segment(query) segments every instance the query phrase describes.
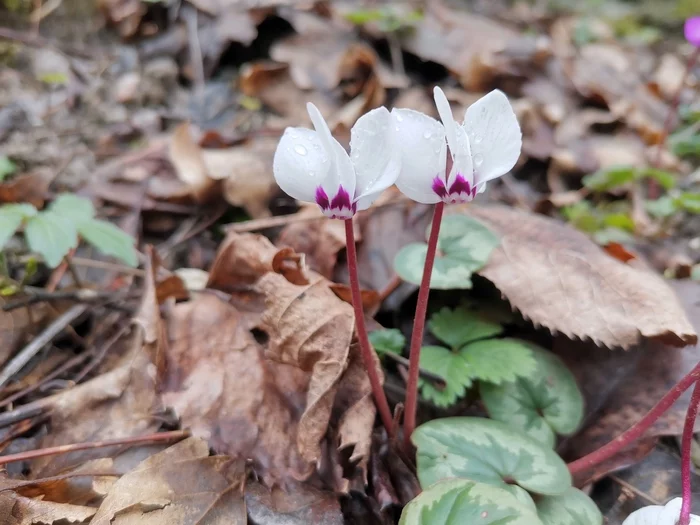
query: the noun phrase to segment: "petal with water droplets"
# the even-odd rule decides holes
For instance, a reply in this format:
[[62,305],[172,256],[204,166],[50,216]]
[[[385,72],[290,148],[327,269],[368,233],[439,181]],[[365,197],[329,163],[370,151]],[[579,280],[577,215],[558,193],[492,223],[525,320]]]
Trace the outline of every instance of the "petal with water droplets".
[[323,184],[328,176],[331,163],[318,135],[315,131],[302,128],[287,128],[282,136],[275,153],[273,164],[273,171],[276,182],[285,193],[298,200],[310,202],[315,202],[316,189]]

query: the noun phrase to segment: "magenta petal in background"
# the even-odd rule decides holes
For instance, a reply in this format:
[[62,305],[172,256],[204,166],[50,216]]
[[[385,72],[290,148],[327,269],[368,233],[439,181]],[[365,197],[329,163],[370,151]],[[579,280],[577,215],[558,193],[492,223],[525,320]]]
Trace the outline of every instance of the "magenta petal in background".
[[684,28],[684,32],[686,40],[693,45],[700,48],[700,16],[696,17],[692,17],[686,20]]

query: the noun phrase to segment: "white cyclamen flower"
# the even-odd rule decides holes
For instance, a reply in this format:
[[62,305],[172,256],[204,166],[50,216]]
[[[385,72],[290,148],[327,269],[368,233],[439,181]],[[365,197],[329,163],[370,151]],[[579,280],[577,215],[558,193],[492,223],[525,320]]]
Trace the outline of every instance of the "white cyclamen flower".
[[384,106],[370,111],[358,119],[351,131],[351,156],[334,137],[318,109],[308,102],[307,109],[315,130],[303,128],[286,128],[275,153],[273,167],[274,176],[281,189],[297,200],[317,203],[325,215],[331,218],[350,219],[356,211],[367,209],[380,194],[395,182],[400,170],[400,159],[392,140],[391,127],[391,115]]
[[[682,498],[675,498],[669,502],[664,506],[647,506],[632,513],[623,523],[623,525],[676,525],[679,518],[682,504]],[[700,517],[690,514],[690,525],[700,525]]]
[[[401,173],[396,183],[399,189],[411,199],[428,204],[443,201],[447,203],[468,202],[485,189],[487,182],[504,174],[511,170],[519,158],[522,142],[520,126],[507,98],[500,90],[494,90],[477,101],[467,109],[463,124],[459,124],[454,120],[449,103],[442,90],[436,86],[434,90],[435,101],[442,123],[422,113],[408,109],[393,109],[392,114],[397,146],[401,153]],[[452,162],[450,172],[446,173],[448,147]]]

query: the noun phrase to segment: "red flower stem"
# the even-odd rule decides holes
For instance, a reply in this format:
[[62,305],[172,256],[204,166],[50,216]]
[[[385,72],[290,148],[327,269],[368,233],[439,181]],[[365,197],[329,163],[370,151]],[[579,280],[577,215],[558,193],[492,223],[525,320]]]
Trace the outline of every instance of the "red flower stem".
[[444,202],[440,201],[435,205],[422,279],[419,289],[412,333],[409,357],[409,367],[404,416],[404,445],[406,452],[409,456],[412,449],[410,438],[416,426],[416,420],[420,353],[423,339],[430,287],[430,282],[436,254],[438,239],[444,208]]
[[609,443],[583,457],[568,464],[568,468],[572,474],[584,472],[610,458],[633,443],[643,435],[650,426],[660,418],[687,389],[700,379],[700,362],[692,370],[677,383],[672,388],[645,416],[629,429]]
[[[691,70],[693,69],[700,55],[700,47],[696,47],[689,58],[682,79],[675,92],[665,120],[663,128],[654,157],[652,164],[652,168],[660,168],[662,153],[674,119],[677,113],[681,93],[686,83]],[[656,179],[650,178],[648,185],[648,195],[650,199],[658,199],[660,187]]]
[[357,333],[361,351],[361,355],[369,378],[373,395],[382,421],[389,435],[393,437],[393,420],[388,402],[377,370],[375,357],[369,340],[365,322],[359,283],[357,257],[352,219],[345,219],[345,224],[347,259],[352,300],[354,310]]
[[682,452],[681,456],[682,504],[679,522],[679,525],[689,525],[692,500],[691,487],[691,451],[695,420],[696,420],[700,403],[700,380],[695,385],[688,408],[684,425],[681,448]]

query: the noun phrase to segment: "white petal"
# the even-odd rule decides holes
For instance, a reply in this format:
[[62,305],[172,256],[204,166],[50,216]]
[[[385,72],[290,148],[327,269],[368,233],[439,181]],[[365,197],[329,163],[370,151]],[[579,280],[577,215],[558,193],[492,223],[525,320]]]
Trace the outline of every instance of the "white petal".
[[465,149],[465,142],[469,142],[458,123],[454,119],[450,105],[444,93],[439,87],[434,87],[434,97],[437,109],[441,120],[444,126],[447,140],[452,156],[469,153]]
[[400,169],[400,158],[398,152],[393,143],[393,135],[391,129],[391,115],[386,108],[381,107],[371,111],[360,117],[351,130],[350,156],[355,170],[356,180],[355,198],[358,210],[367,209],[380,193],[396,182]]
[[327,178],[331,163],[318,135],[315,131],[303,128],[287,128],[279,142],[274,156],[273,167],[274,177],[281,189],[295,199],[310,202],[315,202],[315,190]]
[[432,189],[433,181],[436,176],[445,180],[446,154],[445,129],[438,121],[422,113],[409,109],[395,109],[391,112],[394,129],[394,137],[395,145],[401,157],[401,170],[396,182],[397,187],[409,198],[418,202],[429,204],[439,202],[440,198]]
[[[649,506],[639,509],[628,516],[623,523],[623,525],[675,525],[679,517],[682,504],[682,498],[675,498],[663,506]],[[700,522],[700,517],[691,514],[690,525],[698,525]]]
[[307,103],[307,110],[317,133],[331,162],[331,166],[329,170],[328,175],[323,182],[323,187],[330,199],[334,197],[341,184],[351,197],[355,194],[355,175],[353,166],[347,153],[340,143],[333,137],[329,128],[325,120],[316,106],[311,103]]
[[480,99],[468,108],[465,115],[464,127],[469,137],[474,165],[475,180],[480,183],[494,179],[510,171],[517,161],[520,155],[522,143],[522,137],[519,124],[511,106],[505,94],[498,90],[494,90]]

